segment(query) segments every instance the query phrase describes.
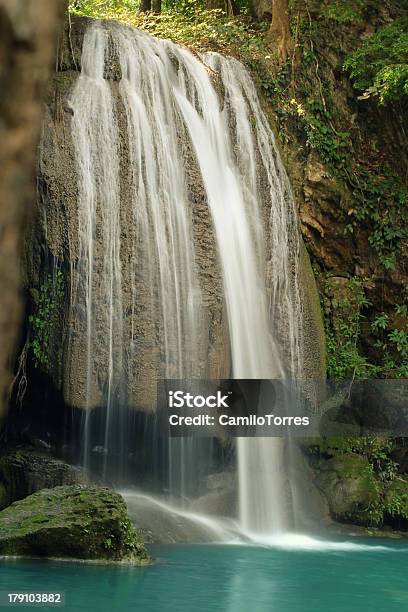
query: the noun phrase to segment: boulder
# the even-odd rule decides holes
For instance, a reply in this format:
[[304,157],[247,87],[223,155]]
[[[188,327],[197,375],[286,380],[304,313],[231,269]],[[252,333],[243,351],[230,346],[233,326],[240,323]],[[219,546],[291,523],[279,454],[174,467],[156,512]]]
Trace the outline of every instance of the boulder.
[[369,525],[373,523],[373,511],[380,506],[380,488],[368,460],[365,457],[352,453],[338,455],[327,461],[321,462],[316,481],[317,485],[326,497],[331,514],[334,518],[341,521],[352,522],[358,525]]
[[25,498],[33,493],[42,489],[63,485],[85,484],[85,475],[83,470],[70,465],[41,452],[35,452],[28,450],[17,450],[0,457],[0,510],[14,502]]
[[87,559],[94,560],[128,561],[143,564],[149,563],[149,557],[144,545],[143,541],[130,522],[124,500],[119,494],[108,489],[78,485],[73,485],[41,490],[11,505],[0,513],[0,554],[8,555]]

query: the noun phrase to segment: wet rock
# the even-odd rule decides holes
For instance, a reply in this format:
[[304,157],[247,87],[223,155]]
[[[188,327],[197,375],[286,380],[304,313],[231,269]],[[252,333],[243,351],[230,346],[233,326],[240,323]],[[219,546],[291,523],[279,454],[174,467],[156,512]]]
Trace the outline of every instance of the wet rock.
[[[38,164],[39,210],[46,211],[48,231],[44,232],[42,213],[35,220],[27,245],[25,272],[27,287],[36,287],[44,269],[44,248],[64,266],[64,287],[77,287],[78,295],[71,305],[68,299],[61,308],[61,315],[53,328],[49,345],[49,362],[47,372],[56,388],[61,391],[68,406],[96,408],[104,404],[109,350],[106,343],[104,299],[95,310],[95,347],[93,351],[93,366],[88,373],[86,336],[87,316],[81,305],[87,302],[75,270],[80,250],[78,222],[78,182],[75,146],[72,138],[74,109],[72,97],[81,67],[81,53],[84,34],[92,19],[72,15],[66,21],[58,53],[57,71],[48,89]],[[128,372],[127,401],[134,409],[153,410],[156,404],[157,381],[163,374],[163,355],[165,351],[159,339],[164,338],[161,308],[156,296],[160,291],[156,271],[152,280],[148,267],[137,265],[137,274],[129,263],[136,257],[133,227],[133,189],[126,113],[118,86],[119,70],[115,45],[110,45],[105,62],[105,77],[110,85],[115,106],[120,146],[121,233],[122,291],[121,301],[123,312],[121,324],[124,338],[137,337],[131,349],[123,353],[124,369]],[[227,378],[230,372],[229,335],[216,242],[202,178],[187,132],[181,130],[179,135],[187,161],[185,168],[187,192],[192,213],[191,228],[195,245],[195,261],[202,294],[202,312],[196,323],[196,334],[203,339],[194,346],[195,372],[211,378]],[[106,246],[101,232],[97,231],[95,245],[95,261],[101,263]],[[141,232],[137,248],[142,252],[147,249],[148,236]],[[101,210],[96,207],[97,225],[101,222]],[[63,339],[69,331],[69,350]]]
[[299,440],[291,444],[289,450],[291,458],[291,462],[290,479],[292,487],[292,494],[296,513],[295,518],[297,528],[306,532],[316,532],[323,526],[327,528],[333,524],[327,500],[321,490],[316,486],[314,473],[302,451],[302,444],[306,439]]
[[0,458],[0,510],[14,502],[22,499],[44,488],[51,488],[62,485],[72,485],[85,483],[86,479],[85,473],[80,469],[65,463],[48,455],[27,450],[18,450],[9,453]]
[[219,542],[227,539],[226,532],[222,527],[220,522],[196,513],[203,512],[203,508],[199,510],[193,506],[184,509],[180,509],[163,500],[146,495],[134,493],[124,495],[132,522],[140,528],[146,541],[153,543],[167,544],[172,543],[188,543]]
[[145,564],[149,562],[149,557],[142,540],[130,522],[125,503],[120,495],[108,489],[76,485],[45,489],[11,505],[0,513],[0,554],[11,555],[50,557],[63,557],[96,560],[128,561],[136,563]]
[[206,482],[207,487],[210,491],[229,488],[236,488],[236,474],[231,471],[224,471],[211,474],[207,477]]
[[191,510],[195,512],[209,515],[233,517],[236,513],[238,491],[237,474],[231,471],[225,470],[226,471],[210,474],[205,481],[207,493],[194,500],[191,505]]
[[226,516],[230,517],[234,515],[237,505],[237,489],[228,488],[224,489],[215,490],[194,500],[191,505],[191,510],[198,513],[215,516]]

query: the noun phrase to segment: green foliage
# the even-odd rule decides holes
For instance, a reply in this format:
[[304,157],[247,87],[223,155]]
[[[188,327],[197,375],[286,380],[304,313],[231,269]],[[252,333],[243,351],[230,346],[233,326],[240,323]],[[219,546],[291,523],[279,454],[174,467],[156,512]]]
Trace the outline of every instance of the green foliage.
[[376,97],[381,104],[397,100],[408,95],[408,18],[402,18],[382,28],[366,39],[362,46],[347,57],[344,66],[349,73],[356,89],[363,91],[363,98]]
[[353,198],[353,203],[347,212],[346,232],[352,233],[364,223],[371,228],[369,242],[378,255],[380,261],[387,271],[395,268],[396,255],[408,239],[408,189],[400,177],[385,164],[381,168],[367,168],[362,162],[350,155],[353,145],[350,132],[337,130],[334,126],[335,116],[328,108],[329,100],[312,94],[308,96],[304,102],[292,99],[286,113],[295,117],[304,130],[307,146],[317,151],[320,157],[330,170],[332,175],[346,186]]
[[408,486],[406,482],[400,478],[388,490],[385,496],[384,504],[385,512],[392,517],[408,520]]
[[378,254],[381,262],[386,270],[393,270],[395,266],[396,256],[408,238],[408,189],[402,182],[401,178],[394,173],[385,165],[380,172],[373,172],[367,169],[360,163],[356,163],[348,173],[352,187],[352,193],[355,199],[355,203],[348,211],[349,219],[347,230],[352,232],[364,222],[368,222],[372,228],[369,238],[370,244]]
[[344,190],[345,198],[350,200],[350,206],[345,212],[345,232],[354,233],[364,226],[369,230],[369,241],[385,270],[394,270],[399,252],[408,239],[408,188],[402,178],[381,159],[375,162],[367,160],[366,153],[359,153],[352,124],[339,128],[339,112],[335,90],[324,85],[325,76],[321,66],[324,60],[317,52],[322,26],[318,21],[309,22],[300,19],[297,25],[298,44],[301,49],[301,64],[295,69],[290,61],[278,71],[274,71],[262,57],[243,59],[253,73],[259,88],[271,100],[282,128],[280,137],[289,142],[297,131],[297,139],[304,138],[305,148],[316,152],[325,165],[329,173]]
[[366,0],[332,0],[327,6],[323,8],[322,15],[336,23],[343,24],[347,24],[362,20],[361,19],[363,10],[367,4]]
[[[336,90],[326,80],[326,59],[317,51],[321,47],[322,27],[327,28],[327,21],[307,19],[301,16],[296,20],[292,18],[292,27],[297,46],[301,49],[299,64],[295,67],[291,59],[278,72],[261,57],[245,61],[252,71],[260,89],[270,98],[280,123],[282,140],[290,141],[295,133],[298,141],[304,138],[305,149],[314,150],[325,165],[329,173],[344,190],[345,200],[350,200],[349,208],[345,210],[345,232],[350,233],[358,232],[363,226],[369,230],[369,241],[385,270],[394,270],[399,252],[408,239],[408,189],[404,180],[382,159],[367,159],[367,150],[361,151],[361,143],[355,141],[356,130],[352,123],[345,124],[344,117],[340,117]],[[345,0],[330,3],[331,10],[342,7],[365,12],[376,7],[378,2],[374,0]],[[332,66],[328,65],[328,74],[332,73]]]
[[363,456],[368,459],[372,467],[373,471],[381,481],[389,481],[394,480],[398,472],[398,464],[389,457],[395,448],[395,442],[391,439],[368,436],[365,437],[355,438],[352,437],[344,438],[344,452],[352,452]]
[[381,370],[381,374],[386,377],[403,378],[408,378],[408,329],[407,304],[396,305],[395,314],[401,318],[402,322],[401,326],[398,328],[390,326],[390,317],[384,313],[380,313],[371,324],[372,331],[376,332],[377,338],[375,345],[383,355]]
[[243,53],[252,46],[259,47],[262,43],[262,34],[264,25],[252,24],[247,17],[248,5],[244,0],[239,3],[243,14],[239,17],[228,17],[219,9],[208,10],[202,0],[168,0],[162,4],[162,11],[158,13],[138,13],[139,2],[135,0],[71,0],[70,7],[71,12],[87,16],[123,21],[146,31],[155,36],[172,40],[177,43],[186,45],[197,50],[215,49],[220,50],[231,50],[232,46],[237,53]]
[[30,344],[34,357],[34,363],[35,367],[41,367],[46,370],[50,364],[49,357],[52,332],[56,327],[59,319],[61,307],[64,297],[64,280],[62,271],[58,270],[54,276],[48,275],[42,284],[39,289],[32,289],[31,293],[34,305],[34,313],[28,318],[31,325],[31,339]]
[[[343,470],[340,476],[350,478],[366,479],[369,487],[366,493],[371,492],[371,496],[367,496],[367,505],[360,514],[363,524],[377,528],[382,526],[390,516],[400,519],[408,518],[408,500],[407,485],[399,475],[399,465],[392,459],[392,454],[397,445],[395,440],[388,438],[372,436],[364,437],[336,437],[316,439],[317,444],[309,447],[309,452],[318,457],[341,457],[348,460],[341,463]],[[359,463],[354,460],[357,455],[364,458],[365,462]],[[349,520],[355,520],[356,515],[350,515]]]
[[103,542],[103,545],[106,550],[110,550],[111,549],[113,544],[112,539],[115,536],[111,535],[113,536],[111,537],[106,538]]
[[343,168],[347,162],[347,154],[349,150],[349,133],[334,130],[330,124],[333,120],[333,116],[325,107],[322,101],[312,97],[307,100],[306,107],[306,111],[303,115],[305,129],[307,136],[307,144],[313,149],[318,151],[323,161],[334,168]]
[[[69,11],[75,13],[87,16],[103,18],[109,13],[115,13],[115,17],[120,18],[121,14],[126,13],[138,13],[140,6],[140,0],[69,0]],[[188,18],[197,17],[200,13],[205,14],[205,4],[204,0],[162,0],[162,12],[183,15]],[[239,9],[240,15],[248,15],[249,11],[249,0],[238,0],[236,3]]]
[[391,321],[391,316],[383,312],[377,313],[371,321],[370,327],[375,337],[374,346],[378,351],[378,358],[373,364],[364,356],[360,344],[362,333],[362,324],[368,320],[372,306],[366,295],[367,288],[370,284],[368,280],[354,277],[347,280],[344,290],[340,293],[341,297],[332,297],[340,292],[333,292],[332,279],[328,274],[325,280],[323,308],[326,338],[327,356],[327,374],[329,378],[337,379],[358,378],[408,378],[408,306],[404,304],[395,306],[395,314],[401,319],[398,329]]
[[377,331],[380,330],[384,330],[386,329],[388,325],[388,321],[389,317],[384,313],[382,313],[375,318],[371,325],[373,329],[373,330]]
[[327,367],[327,374],[329,378],[338,379],[347,378],[351,376],[358,378],[368,378],[370,365],[365,358],[360,352],[357,343],[359,336],[359,329],[355,323],[349,324],[344,323],[340,328],[335,331],[329,327],[326,327]]
[[69,12],[91,17],[103,17],[108,12],[120,12],[124,10],[133,12],[137,12],[140,4],[139,0],[70,0],[69,5]]
[[[352,278],[347,281],[343,297],[334,299],[328,298],[324,306],[327,355],[327,373],[329,378],[337,379],[358,378],[367,378],[375,373],[375,369],[360,352],[359,343],[361,332],[361,323],[364,318],[363,309],[370,305],[365,293],[364,280]],[[326,278],[325,294],[329,296],[332,292],[331,277]]]
[[[292,116],[304,132],[307,146],[316,151],[329,170],[333,177],[343,184],[354,200],[347,212],[346,232],[353,233],[364,224],[370,228],[369,242],[378,255],[380,261],[386,270],[394,270],[397,254],[408,239],[408,189],[400,177],[384,163],[379,167],[368,167],[367,164],[350,154],[354,147],[350,132],[336,129],[335,125],[336,119],[333,102],[328,91],[323,95],[321,82],[317,82],[313,88],[306,81],[302,86],[306,95],[303,101],[294,97],[288,102],[282,101],[281,116],[286,114],[286,118]],[[313,52],[306,55],[304,72],[308,74],[308,64],[318,61]],[[276,95],[278,88],[269,86],[270,95]],[[283,86],[280,91],[285,91]]]
[[198,0],[183,0],[182,6],[170,7],[159,14],[149,15],[148,19],[138,16],[132,21],[135,25],[158,37],[167,38],[177,43],[184,44],[196,50],[212,48],[223,50],[233,43],[248,46],[247,36],[251,29],[245,22],[235,18],[224,17],[220,10],[206,10]]

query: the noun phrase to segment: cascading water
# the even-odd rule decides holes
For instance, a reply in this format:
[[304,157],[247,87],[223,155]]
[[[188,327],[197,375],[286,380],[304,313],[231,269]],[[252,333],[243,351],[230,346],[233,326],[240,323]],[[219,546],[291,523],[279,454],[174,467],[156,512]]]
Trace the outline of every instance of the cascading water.
[[[246,223],[257,230],[253,235],[256,250],[264,255],[264,235],[260,229],[262,222],[258,203],[260,199],[259,189],[262,178],[266,183],[270,201],[269,242],[270,306],[268,321],[259,313],[247,311],[245,302],[239,305],[249,327],[254,333],[251,338],[244,338],[245,344],[241,353],[235,350],[233,338],[241,335],[242,324],[235,327],[230,319],[233,359],[233,375],[237,378],[280,378],[286,375],[292,378],[301,377],[301,356],[300,351],[301,319],[297,265],[299,247],[295,208],[288,178],[281,162],[275,139],[260,105],[254,84],[242,64],[232,58],[225,58],[217,54],[205,54],[204,60],[220,74],[225,91],[224,133],[228,133],[231,125],[235,138],[236,162],[242,195],[246,206]],[[246,531],[265,532],[287,530],[291,525],[287,496],[291,493],[287,481],[283,440],[276,438],[238,438],[239,503],[241,527]],[[236,285],[245,282],[245,293],[256,306],[256,290],[261,291],[263,300],[265,294],[261,260],[255,274],[246,279],[235,279],[235,285],[227,299],[232,301]],[[267,344],[268,332],[271,327],[280,344]],[[247,243],[245,238],[236,247],[245,251]],[[234,201],[230,213],[234,214]],[[250,121],[253,117],[254,129]],[[227,260],[224,265],[229,270]],[[258,317],[258,327],[254,321]]]
[[[122,279],[120,253],[120,194],[118,130],[114,112],[114,104],[109,85],[104,78],[106,33],[100,28],[92,28],[85,33],[82,57],[82,71],[70,100],[73,112],[72,131],[79,176],[78,193],[79,204],[78,211],[79,256],[77,274],[71,274],[77,285],[73,287],[71,311],[83,310],[86,318],[86,403],[90,404],[96,374],[92,357],[97,347],[102,345],[107,374],[104,398],[107,408],[105,435],[105,446],[109,445],[109,431],[112,407],[115,400],[115,388],[121,380],[123,346],[122,315]],[[85,463],[88,456],[88,412],[85,416],[84,455]],[[96,240],[97,233],[103,234],[100,241]]]
[[[238,61],[209,52],[198,58],[185,49],[120,24],[96,22],[89,26],[84,38],[80,76],[71,94],[72,132],[78,175],[78,260],[72,272],[71,327],[87,339],[79,351],[86,366],[84,388],[87,406],[105,405],[104,461],[108,463],[113,434],[130,425],[120,421],[121,407],[127,403],[152,408],[144,398],[143,379],[153,375],[140,365],[140,354],[155,372],[154,378],[208,377],[213,371],[207,362],[212,333],[197,260],[197,247],[194,237],[194,180],[201,186],[212,222],[228,322],[229,349],[225,349],[226,363],[230,352],[233,378],[301,377],[301,312],[298,282],[299,239],[293,198],[274,137],[248,73]],[[289,529],[287,501],[289,497],[283,440],[262,437],[237,440],[240,524],[245,531],[268,532]],[[186,496],[198,462],[204,461],[202,448],[190,439],[170,444],[170,488]],[[89,456],[91,433],[87,415],[84,430],[84,457]],[[216,373],[222,378],[232,373],[219,368]],[[223,92],[223,101],[218,93],[217,78]]]

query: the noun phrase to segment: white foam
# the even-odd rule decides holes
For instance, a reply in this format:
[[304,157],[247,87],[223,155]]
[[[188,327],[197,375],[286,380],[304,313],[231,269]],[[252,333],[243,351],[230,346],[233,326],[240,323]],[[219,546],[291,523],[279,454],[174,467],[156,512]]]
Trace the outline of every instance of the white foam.
[[247,533],[248,543],[251,545],[256,545],[271,548],[275,548],[283,550],[319,552],[365,552],[369,551],[382,552],[392,552],[397,550],[388,546],[365,544],[360,544],[356,542],[344,541],[335,541],[321,540],[307,535],[295,533],[290,533],[275,535],[270,535]]
[[291,551],[314,552],[396,552],[406,551],[408,549],[394,548],[388,546],[347,541],[333,541],[321,539],[299,533],[262,534],[240,530],[239,525],[232,519],[222,518],[205,515],[179,508],[176,504],[162,498],[145,494],[145,493],[132,490],[120,491],[128,505],[144,503],[160,508],[163,512],[183,518],[200,527],[209,534],[208,540],[204,541],[220,544],[244,546],[251,546]]
[[133,503],[136,506],[141,503],[146,503],[152,507],[160,508],[165,513],[183,518],[192,523],[202,528],[204,532],[207,532],[209,536],[208,540],[220,543],[234,542],[240,535],[238,532],[238,526],[234,521],[206,515],[179,508],[176,504],[160,498],[140,492],[130,491],[120,491],[128,506]]

